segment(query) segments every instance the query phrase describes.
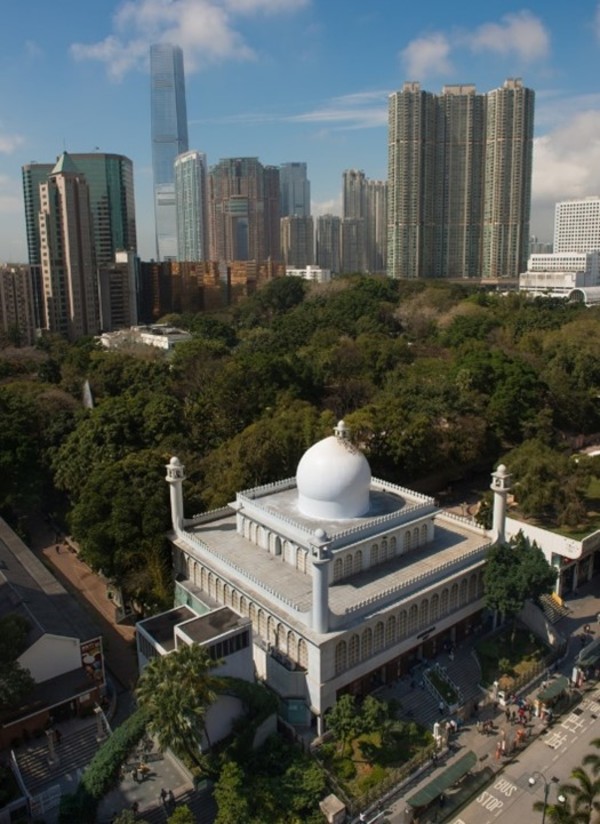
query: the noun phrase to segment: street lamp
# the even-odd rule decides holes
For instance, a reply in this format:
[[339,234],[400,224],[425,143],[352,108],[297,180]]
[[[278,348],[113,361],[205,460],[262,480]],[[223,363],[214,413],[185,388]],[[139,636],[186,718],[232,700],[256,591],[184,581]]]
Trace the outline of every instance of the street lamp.
[[[542,780],[544,787],[544,794],[542,818],[542,824],[545,824],[546,811],[550,786],[550,781],[549,783],[544,774],[538,771],[534,771],[529,779],[529,784],[532,788],[536,782],[536,776]],[[559,801],[564,802],[559,795]],[[556,778],[551,780],[557,780]]]

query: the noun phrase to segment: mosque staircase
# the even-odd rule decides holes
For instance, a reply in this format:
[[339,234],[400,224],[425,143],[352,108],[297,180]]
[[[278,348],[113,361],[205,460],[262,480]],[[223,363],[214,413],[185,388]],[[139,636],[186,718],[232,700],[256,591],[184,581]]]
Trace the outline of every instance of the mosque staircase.
[[539,604],[545,616],[550,623],[554,624],[569,614],[569,608],[555,600],[551,595],[541,595],[539,598]]

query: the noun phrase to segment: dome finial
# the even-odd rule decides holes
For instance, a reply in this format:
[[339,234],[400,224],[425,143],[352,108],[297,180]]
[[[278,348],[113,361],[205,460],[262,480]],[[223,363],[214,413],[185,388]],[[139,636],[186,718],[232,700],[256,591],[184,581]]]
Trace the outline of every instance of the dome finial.
[[345,440],[349,440],[350,436],[350,429],[346,425],[344,420],[340,420],[334,430],[335,435],[339,438]]

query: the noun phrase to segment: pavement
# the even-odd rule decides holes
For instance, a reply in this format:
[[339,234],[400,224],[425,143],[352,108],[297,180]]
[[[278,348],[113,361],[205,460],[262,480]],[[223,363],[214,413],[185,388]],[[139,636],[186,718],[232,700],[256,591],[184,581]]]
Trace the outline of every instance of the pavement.
[[[392,824],[408,821],[404,814],[407,799],[469,751],[473,751],[477,757],[476,771],[487,767],[492,774],[497,773],[526,746],[548,730],[543,720],[533,716],[525,728],[525,738],[519,744],[516,740],[520,725],[507,722],[504,710],[494,705],[493,701],[482,693],[478,702],[479,708],[476,716],[466,719],[449,741],[450,747],[436,765],[430,763],[420,774],[416,775],[400,789],[392,792],[384,802],[385,816]],[[561,675],[571,676],[575,659],[582,647],[581,638],[584,626],[589,624],[591,639],[600,638],[600,624],[596,621],[600,610],[600,579],[596,578],[580,587],[578,593],[569,595],[565,602],[569,613],[554,625],[567,640],[567,647],[564,657],[558,662],[550,678],[555,678]],[[548,677],[548,673],[543,673],[518,693],[517,697],[533,705],[540,690],[541,682]],[[439,810],[432,810],[429,817],[425,814],[419,818],[420,824],[445,820],[457,812],[448,810],[442,818]],[[460,667],[462,662],[469,664],[471,656],[469,646],[465,645],[455,651],[454,663]],[[382,805],[376,805],[366,811],[366,821],[380,821],[379,813]],[[490,721],[494,727],[488,734],[479,733],[477,721]],[[497,750],[504,740],[505,755]]]

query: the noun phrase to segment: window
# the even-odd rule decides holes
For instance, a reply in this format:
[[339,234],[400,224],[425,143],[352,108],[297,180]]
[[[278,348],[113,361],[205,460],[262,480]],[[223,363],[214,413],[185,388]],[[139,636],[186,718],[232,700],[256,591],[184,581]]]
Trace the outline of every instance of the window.
[[349,642],[348,659],[348,663],[349,667],[355,666],[358,662],[359,658],[359,636],[355,634],[351,637]]
[[347,667],[347,649],[346,644],[343,640],[336,645],[335,654],[335,671],[336,675],[341,673],[345,671]]

